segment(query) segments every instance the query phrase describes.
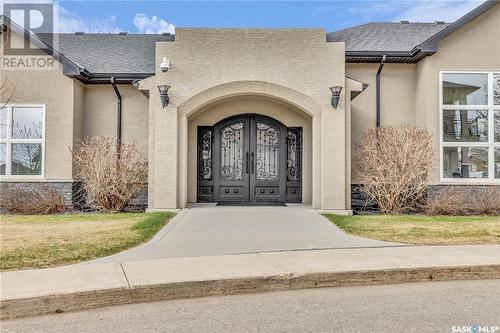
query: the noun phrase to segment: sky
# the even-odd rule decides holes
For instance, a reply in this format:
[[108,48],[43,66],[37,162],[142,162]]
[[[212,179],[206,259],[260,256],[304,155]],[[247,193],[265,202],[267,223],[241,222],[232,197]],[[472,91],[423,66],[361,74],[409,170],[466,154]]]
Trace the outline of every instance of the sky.
[[[395,21],[406,20],[418,22],[454,21],[483,2],[475,0],[452,1],[448,0],[432,1],[426,0],[404,1],[390,0],[378,1],[373,0],[361,1],[160,1],[88,1],[62,0],[57,3],[59,15],[59,32],[74,32],[78,31],[108,33],[124,31],[131,33],[150,33],[175,32],[175,27],[273,28],[323,28],[327,31],[333,31],[369,22],[380,21]],[[29,0],[5,0],[29,2]]]

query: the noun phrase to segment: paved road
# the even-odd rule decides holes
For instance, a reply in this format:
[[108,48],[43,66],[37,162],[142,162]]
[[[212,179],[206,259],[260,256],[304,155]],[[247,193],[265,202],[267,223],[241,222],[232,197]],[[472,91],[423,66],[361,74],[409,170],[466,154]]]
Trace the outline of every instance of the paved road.
[[500,326],[500,280],[435,282],[376,286],[362,286],[255,294],[157,302],[110,307],[75,313],[60,314],[6,321],[2,323],[2,333],[13,332],[189,332],[316,332],[452,332],[452,326],[484,325],[491,326]]
[[384,242],[348,235],[342,231],[317,212],[299,205],[298,207],[200,207],[188,209],[181,212],[181,217],[168,224],[154,239],[144,246],[109,257],[96,260],[100,262],[141,260],[171,257],[183,257],[249,253],[274,251],[336,248],[347,248],[389,246],[398,244]]

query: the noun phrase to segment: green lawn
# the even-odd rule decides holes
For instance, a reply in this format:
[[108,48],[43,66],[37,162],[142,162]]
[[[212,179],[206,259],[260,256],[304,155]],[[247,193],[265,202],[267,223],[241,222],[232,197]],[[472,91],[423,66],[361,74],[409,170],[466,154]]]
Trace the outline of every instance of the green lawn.
[[79,214],[43,215],[0,215],[0,270],[10,270],[48,267],[84,261],[113,254],[135,246],[148,240],[164,226],[176,214],[160,212],[156,213]]
[[369,238],[393,242],[428,245],[474,244],[500,244],[500,216],[432,216],[410,215],[389,216],[385,215],[365,215],[341,216],[325,214],[327,218],[348,233]]

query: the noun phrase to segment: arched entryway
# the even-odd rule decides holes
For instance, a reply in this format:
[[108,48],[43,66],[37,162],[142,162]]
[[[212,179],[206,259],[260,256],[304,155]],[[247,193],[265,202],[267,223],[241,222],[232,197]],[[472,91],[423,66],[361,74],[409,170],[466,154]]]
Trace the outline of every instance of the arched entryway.
[[198,126],[198,169],[197,202],[204,202],[278,203],[302,201],[301,173],[302,131],[302,127],[287,127],[276,119],[260,114],[242,114],[221,120],[213,126]]

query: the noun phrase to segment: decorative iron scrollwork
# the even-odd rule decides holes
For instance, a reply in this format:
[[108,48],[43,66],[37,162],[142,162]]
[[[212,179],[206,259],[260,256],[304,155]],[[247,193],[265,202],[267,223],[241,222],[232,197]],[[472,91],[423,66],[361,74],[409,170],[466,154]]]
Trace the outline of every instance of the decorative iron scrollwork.
[[212,151],[213,141],[212,128],[208,127],[200,127],[198,134],[198,180],[212,180]]
[[236,123],[222,128],[221,133],[220,158],[220,179],[226,181],[239,180],[243,180],[243,165],[244,123]]
[[257,122],[257,131],[256,135],[257,149],[256,156],[257,154],[256,169],[256,178],[259,180],[274,181],[279,179],[279,130],[271,125],[261,122]]
[[287,129],[287,181],[301,181],[301,164],[302,142],[302,128],[298,127],[291,127]]

